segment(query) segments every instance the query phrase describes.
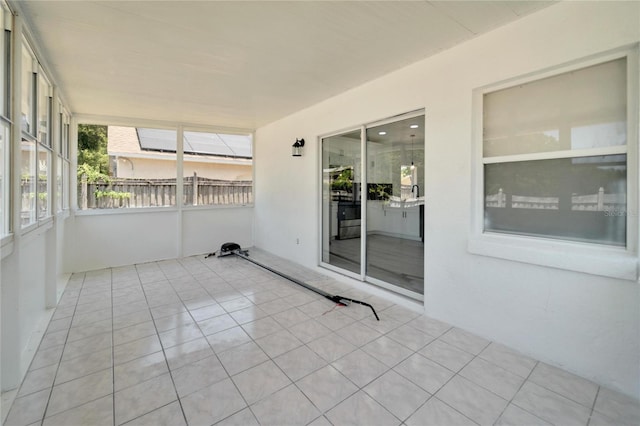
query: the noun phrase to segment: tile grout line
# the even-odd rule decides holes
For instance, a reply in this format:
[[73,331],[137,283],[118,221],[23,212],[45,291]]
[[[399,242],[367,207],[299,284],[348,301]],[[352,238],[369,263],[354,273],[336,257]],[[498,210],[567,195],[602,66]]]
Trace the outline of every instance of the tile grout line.
[[[147,295],[141,280],[137,266],[136,265],[136,270],[140,284],[150,316],[160,345],[163,356],[173,387],[174,393],[175,391],[177,401],[180,407],[181,412],[186,425],[188,425],[188,421],[182,403],[180,396],[177,390],[171,369],[168,362],[164,346],[160,338],[160,334],[157,328],[156,322],[156,318],[153,316]],[[127,420],[130,421],[139,418],[152,412],[162,407],[158,407],[133,419]],[[170,282],[162,268],[155,262],[153,263],[156,264],[171,286],[173,288]],[[172,403],[173,401],[163,406],[163,407]]]
[[[235,415],[245,409],[249,409],[249,411],[258,424],[260,423],[256,415],[251,408],[251,405],[247,401],[247,400],[238,387],[232,376],[224,365],[218,354],[213,348],[209,342],[209,340],[202,330],[200,329],[205,339],[209,345],[215,356],[227,375],[227,376],[244,402],[245,403],[245,407],[229,415],[222,419],[218,420],[215,424],[219,423]],[[267,357],[268,359],[258,364],[238,372],[234,375],[237,375],[266,363],[266,362],[270,361],[279,368],[278,364],[276,364],[273,360],[255,340],[242,326],[236,319],[232,317],[230,313],[223,307],[222,308],[233,320],[237,325],[233,327],[240,327],[244,332],[249,337],[250,341],[234,347],[235,348],[251,342],[257,346]],[[214,273],[220,277],[226,284],[230,285],[228,281],[223,277],[217,274],[215,271],[211,270]],[[208,291],[206,292],[218,303],[216,298]],[[217,333],[225,331],[230,329],[228,327],[227,329],[218,331]],[[254,402],[254,404],[260,401],[268,397],[266,397]],[[199,329],[200,327],[197,321],[194,320]],[[255,307],[259,305],[255,305],[252,300],[251,302]],[[271,315],[266,315],[268,316],[264,318],[269,318]],[[189,311],[189,315],[191,315],[191,311]],[[230,351],[234,348],[229,348]],[[285,377],[290,378],[286,375],[285,373]],[[275,334],[274,332],[269,334]],[[283,389],[279,389],[277,392]],[[212,317],[215,318],[217,317]],[[252,322],[254,321],[249,321]],[[267,336],[262,336],[265,337]],[[225,352],[227,351],[222,351]]]
[[[416,328],[409,326],[413,329],[418,332],[434,338],[432,341],[426,344],[419,349],[415,350],[406,346],[402,343],[392,338],[388,334],[404,326],[406,326],[415,319],[420,317],[420,314],[416,317],[408,320],[404,322],[395,318],[391,318],[399,323],[399,325],[391,330],[380,334],[380,336],[377,336],[373,341],[385,336],[393,341],[398,344],[412,351],[412,354],[404,358],[393,366],[391,367],[383,363],[388,369],[383,373],[378,376],[374,379],[368,382],[365,386],[361,387],[354,383],[361,390],[371,397],[374,401],[383,407],[383,408],[400,421],[401,425],[402,424],[413,415],[425,404],[434,397],[437,392],[441,389],[459,373],[451,371],[454,373],[437,391],[432,394],[424,389],[421,385],[416,384],[419,388],[424,390],[430,395],[428,399],[415,410],[404,420],[400,419],[392,413],[380,402],[366,392],[364,388],[390,371],[393,371],[397,374],[413,383],[413,382],[402,375],[395,371],[395,367],[402,363],[411,357],[411,356],[418,355],[428,360],[437,364],[450,371],[450,369],[431,359],[418,352],[423,349],[431,343],[437,340],[444,335],[449,331],[455,327],[451,326],[445,331],[436,337]],[[475,359],[479,355],[474,355],[464,366],[459,369],[461,370],[467,365]],[[450,406],[452,409],[467,418],[468,417],[453,407]],[[367,355],[371,356],[378,361],[382,362],[374,356],[365,351],[364,351]],[[353,352],[349,352],[351,353],[345,355],[338,359],[332,362],[335,362],[347,356]],[[369,342],[357,348],[363,350],[361,348],[372,342]],[[391,305],[384,310],[389,309],[397,305]],[[446,402],[442,401],[438,398],[435,398],[445,404],[449,406]],[[359,324],[362,320],[356,320]],[[484,347],[486,348],[491,342],[490,342]],[[349,380],[348,377],[344,376]],[[353,394],[348,396],[351,397]],[[345,400],[349,398],[347,397]]]
[[591,408],[591,410],[588,421],[587,422],[587,426],[589,426],[591,423],[592,418],[595,412],[595,406],[600,392],[601,386],[598,385],[598,387],[596,391],[596,394],[593,401]]
[[[252,342],[254,342],[264,353],[264,351],[256,341],[253,337],[249,336]],[[267,354],[265,353],[267,356],[269,360],[274,361],[274,365],[275,363],[277,367],[280,368],[275,362],[273,358]],[[241,371],[235,374],[240,374],[241,372],[246,371],[257,366],[258,365],[254,366],[253,366]],[[292,385],[296,383],[288,377],[284,371],[282,371],[286,378],[287,377],[292,381]],[[231,375],[229,375],[226,369],[221,363],[221,364],[227,373],[228,377],[231,378]],[[261,336],[263,337],[267,337],[270,335],[277,333],[278,332],[273,332],[275,333],[270,333],[269,335]],[[282,324],[278,324],[283,327],[283,330],[287,330]],[[302,344],[303,345],[297,347],[305,346],[307,345],[303,342],[301,342]],[[351,323],[355,323],[359,321],[355,320]],[[293,307],[290,309],[295,309],[296,307],[292,305]],[[223,279],[227,284],[228,284],[228,281],[227,281]],[[187,313],[188,311],[190,315],[190,312],[187,308]],[[273,315],[269,315],[269,317],[273,317]],[[196,322],[194,318],[194,321],[197,325],[197,320]],[[213,351],[216,355],[217,357],[217,353],[214,351]],[[349,355],[347,354],[345,354],[343,357]],[[332,363],[327,363],[327,365],[330,365]],[[351,383],[351,380],[347,378],[345,379],[349,380]],[[259,365],[263,364],[265,362],[258,364]],[[250,408],[249,404],[246,406]],[[241,326],[241,324],[240,324],[236,326]],[[350,394],[347,398],[351,396]],[[359,386],[358,389],[361,389]],[[170,284],[170,280],[168,280],[169,282]],[[221,330],[221,332],[223,331],[225,330]],[[331,331],[329,332],[333,332],[335,331]],[[207,337],[205,334],[205,338]],[[378,337],[380,337],[383,335],[381,334],[382,335]],[[313,349],[308,348],[311,350]],[[341,356],[340,360],[342,358]],[[242,395],[241,392],[240,395]],[[175,292],[175,287],[174,290]],[[256,306],[258,305],[253,305]],[[191,315],[190,316],[193,318]],[[348,353],[350,354],[351,352]],[[311,374],[313,373],[308,373]],[[340,374],[342,374],[341,372]],[[204,333],[203,334],[204,336]],[[218,359],[219,361],[219,358]],[[235,385],[235,382],[234,383]],[[297,385],[296,386],[297,388]],[[243,397],[244,399],[244,396]],[[245,401],[246,403],[246,400]]]
[[111,359],[112,391],[112,424],[115,426],[116,424],[116,405],[115,396],[116,392],[115,381],[115,341],[114,336],[115,332],[114,327],[114,322],[113,281],[113,269],[110,267],[111,283],[110,281],[111,287]]
[[[452,380],[459,375],[459,372],[472,362],[480,354],[476,354],[456,372],[437,362],[421,354],[416,351],[416,354],[422,356],[426,359],[439,365],[448,370],[453,372],[454,374],[434,392],[432,393],[430,397],[407,417],[407,420],[413,416],[418,411],[432,399],[434,398],[452,409],[464,417],[477,424],[477,422],[446,402],[437,397],[436,394],[448,384]],[[444,332],[433,341],[437,340],[443,336],[451,330],[456,327],[452,326]],[[453,345],[450,345],[455,348],[467,353],[472,354]],[[485,346],[486,348],[490,343]],[[429,345],[428,343],[425,347]],[[422,388],[419,384],[418,386]],[[463,376],[459,376],[463,378]]]
[[[58,374],[62,360],[63,355],[67,345],[71,331],[74,318],[78,315],[77,311],[82,294],[86,290],[85,286],[89,277],[85,275],[82,280],[73,308],[73,313],[70,317],[71,321],[66,331],[66,336],[64,342],[61,346],[63,346],[56,368],[56,372],[54,376],[54,380],[50,388],[46,406],[41,419],[41,424],[44,422],[46,415],[53,393],[53,389],[55,386],[55,378]],[[298,386],[296,381],[293,381],[275,361],[277,357],[292,351],[300,347],[305,347],[315,353],[317,353],[307,345],[311,342],[306,343],[294,336],[299,342],[300,340],[301,345],[287,351],[274,357],[266,353],[253,337],[249,335],[249,341],[256,345],[267,356],[267,360],[235,374],[237,375],[252,368],[254,368],[269,361],[273,362],[282,374],[289,379],[298,391],[302,393],[309,402],[320,412],[320,416],[316,417],[314,421],[322,417],[329,421],[325,412],[320,411],[307,396]],[[188,313],[190,318],[194,321],[200,332],[205,339],[207,339],[208,346],[213,351],[213,355],[215,355],[227,375],[228,378],[230,378],[236,389],[245,402],[245,408],[249,408],[254,417],[257,419],[251,408],[242,394],[229,374],[226,368],[221,362],[217,352],[213,349],[206,336],[195,319],[194,319],[190,309],[186,305],[186,301],[182,299],[181,290],[177,290],[178,287],[174,287],[174,283],[169,279],[167,277],[166,272],[160,266],[160,271],[165,277],[167,282],[180,300],[181,305],[186,308],[186,312]],[[114,351],[115,353],[114,336],[115,332],[114,327],[115,320],[114,316],[115,310],[115,306],[113,302],[114,286],[114,274],[115,272],[113,268],[109,268],[109,272],[111,276],[111,280],[110,284],[111,288],[111,333],[111,346],[112,360],[111,364],[112,368],[112,389],[114,425],[116,421],[115,414],[115,364]],[[408,357],[404,358],[400,362],[395,364],[393,367],[389,367],[385,364],[386,369],[385,372],[377,376],[361,387],[356,384],[335,367],[332,364],[348,356],[354,352],[351,351],[330,362],[328,362],[321,357],[326,364],[326,365],[336,369],[340,375],[347,379],[350,383],[354,383],[357,389],[356,392],[349,395],[341,401],[332,406],[327,412],[333,409],[357,393],[389,371],[393,370],[397,365],[405,361]],[[496,394],[491,390],[478,383],[475,381],[468,379],[460,374],[461,371],[472,362],[478,358],[480,358],[495,365],[500,368],[503,369],[502,365],[498,365],[481,357],[482,352],[493,342],[489,342],[479,353],[474,356],[456,372],[454,372],[453,376],[450,378],[429,397],[425,403],[421,404],[418,410],[434,397],[440,390],[456,376],[459,376],[487,391],[502,398],[501,396]],[[292,334],[289,327],[286,326],[275,319],[275,315],[293,309],[300,309],[300,307],[310,303],[316,302],[314,301],[300,305],[292,304],[289,308],[272,314],[268,314],[265,318],[271,318],[283,329],[278,331],[268,334],[259,338],[266,338],[282,331],[286,331]],[[528,375],[522,382],[515,393],[507,402],[507,404],[498,417],[496,421],[500,419],[506,410],[507,407],[512,404],[515,397],[522,389],[525,384],[530,381],[530,378],[537,367],[541,362],[536,360],[534,367],[530,370]],[[383,333],[382,333],[375,329],[372,329],[380,334],[374,340],[378,339],[384,336],[389,338],[401,346],[406,347],[402,342],[397,341],[389,336],[390,333],[402,327],[407,325],[413,321],[413,319],[406,321],[396,321],[399,323],[392,329]],[[355,324],[361,324],[367,328],[371,328],[368,324],[364,323],[364,318],[357,319],[348,315],[350,319],[349,325],[341,326],[334,330],[330,328],[328,335],[333,334],[338,335],[338,332]],[[180,405],[183,417],[186,422],[186,415],[182,406],[180,397],[177,393],[177,389],[175,383],[172,370],[169,368],[164,347],[160,341],[163,354],[165,359],[165,363],[168,368],[174,389],[176,393],[178,401]],[[238,277],[234,275],[232,281],[227,281],[227,278],[224,278],[216,273],[215,271],[210,269],[211,272],[221,277],[224,283],[232,287],[233,291],[238,291],[242,297],[249,298],[246,294],[237,289],[245,288],[243,287],[236,287],[230,283],[232,282],[238,284]],[[590,417],[586,420],[588,425],[591,421],[591,419],[595,412],[595,405],[601,390],[601,386],[598,386],[595,396],[591,405]],[[416,351],[410,348],[408,348],[411,352],[410,357],[416,354],[420,355],[441,366],[441,364],[417,352],[446,334],[446,332],[437,337],[433,341],[426,344],[421,348]],[[150,311],[149,300],[140,280],[139,270],[135,269],[138,274],[139,285],[144,295],[147,310]],[[569,398],[552,390],[545,387],[547,386],[539,385],[544,389],[552,393],[563,397],[570,401],[575,402],[572,398]],[[235,311],[229,311],[223,310],[233,319],[236,326],[243,330],[243,324],[241,324],[234,318],[230,315]],[[258,401],[254,402],[254,405],[263,400],[288,387],[288,385],[283,388],[276,390]],[[151,320],[153,321],[155,333],[159,340],[160,334],[156,325],[156,318],[151,315]],[[157,410],[171,404],[171,403],[155,408],[147,413],[142,414],[136,418],[141,417]],[[217,420],[217,422],[223,421],[228,418],[245,409],[243,408],[222,419]],[[454,410],[467,418],[469,418],[455,409],[448,404],[436,397],[440,401]],[[195,279],[193,274],[189,273],[191,281],[195,281],[202,287],[199,281]],[[216,304],[220,304],[207,289],[204,289],[206,293],[212,297],[212,299],[216,301]],[[355,350],[361,349],[371,342],[368,342],[362,345],[358,346],[357,345]],[[371,397],[371,398],[388,411],[387,407],[381,403],[378,402],[375,398]],[[319,317],[310,317],[308,321],[313,320],[318,322],[321,324],[317,319]],[[317,370],[314,371],[299,379],[298,381],[312,374]],[[251,306],[259,306],[250,299],[251,303]],[[72,407],[61,412],[62,413],[71,410],[76,407]],[[188,271],[188,266],[183,264],[182,263],[183,268]],[[250,276],[246,276],[243,280],[251,280]],[[424,333],[421,329],[411,327],[418,331]],[[407,419],[414,415],[417,410],[415,410]],[[528,413],[528,411],[516,405],[520,409]],[[212,334],[222,332],[229,329],[225,329]],[[529,413],[537,418],[539,417],[533,414]],[[447,332],[453,328],[454,327],[450,327]],[[183,288],[182,291],[189,291]],[[19,387],[17,392],[21,391]],[[578,403],[576,404],[583,406],[582,404]],[[157,265],[157,261],[153,263]],[[369,356],[373,356],[369,354],[365,351]],[[188,283],[183,283],[179,285],[186,284]],[[89,295],[93,294],[91,291]],[[215,291],[213,294],[217,294]],[[532,382],[530,382],[536,384],[538,383]],[[87,404],[88,402],[82,403]]]
[[[56,379],[62,362],[62,358],[64,354],[73,322],[73,318],[75,318],[78,302],[84,286],[86,279],[86,273],[83,273],[83,278],[81,286],[80,284],[80,289],[74,305],[74,309],[69,326],[67,330],[67,334],[65,338],[65,342],[63,343],[63,347],[62,351],[58,360],[58,364],[56,368],[56,373],[55,373],[53,382],[47,399],[47,403],[43,412],[40,422],[41,426],[44,422],[51,400],[55,386]],[[58,305],[55,309],[57,310]],[[36,350],[36,355],[38,352]],[[60,414],[59,412],[55,414]],[[66,288],[65,291],[66,294]],[[46,336],[46,330],[45,333]],[[65,410],[60,413],[65,411]]]
[[[527,382],[535,369],[538,365],[540,361],[536,361],[534,366],[531,369],[518,388],[511,398],[509,399],[507,404],[496,421],[500,419],[506,410],[510,406],[508,405],[513,405],[525,411],[535,417],[540,419],[540,417],[519,406],[513,402],[514,399]],[[547,421],[542,419],[540,420]]]
[[[152,323],[154,318],[151,314],[145,292],[137,270],[137,265],[132,265],[136,269],[136,273],[138,276],[138,284],[145,298],[146,308],[150,315]],[[125,424],[143,416],[166,406],[174,402],[172,401],[146,413],[140,414],[140,415],[126,421]],[[118,392],[157,378],[162,376],[162,374],[149,378],[141,382],[126,387],[118,391]],[[113,371],[114,385],[114,424],[115,422],[115,392],[116,394],[115,385],[115,355],[113,361],[114,367]],[[141,355],[125,362],[124,364],[134,361],[159,352],[158,351],[151,354]],[[153,335],[137,338],[130,342],[121,343],[122,345],[144,339],[144,338],[153,337]],[[156,332],[155,336],[159,336],[154,322],[154,328]],[[162,351],[166,364],[166,357],[163,347]],[[150,263],[157,263],[155,262],[147,262]],[[124,327],[119,330],[123,329],[128,327]],[[139,312],[144,309],[136,311]],[[114,346],[114,353],[115,351],[115,344]],[[154,281],[150,283],[156,283]],[[130,303],[136,303],[135,301]],[[139,324],[135,324],[134,326]],[[170,371],[168,367],[168,371]]]
[[[201,328],[197,320],[196,321],[191,312],[185,305],[186,312],[187,312],[194,322],[198,329],[202,334],[208,346],[211,350],[223,369],[228,378],[231,382],[240,396],[243,400],[245,404],[245,407],[230,414],[230,415],[218,420],[214,423],[218,423],[238,413],[246,408],[250,408],[250,407],[246,400],[244,396],[240,391],[236,384],[233,380],[227,369],[222,362],[218,356],[218,355],[209,342],[206,335]],[[215,300],[217,305],[221,306],[225,312],[236,324],[236,326],[240,326],[235,319],[229,315],[229,313],[223,308],[215,298],[209,291],[205,289],[205,290],[213,300]],[[200,391],[198,390],[184,396],[186,397],[194,393]],[[228,284],[228,282],[221,276],[224,282]],[[252,414],[255,419],[255,414],[250,410]],[[219,276],[215,271],[211,270],[215,274]],[[215,316],[210,319],[218,317],[219,316]],[[221,330],[219,331],[224,331],[229,329]],[[185,303],[181,299],[181,302]],[[215,383],[219,383],[221,380]],[[195,278],[193,279],[198,282]],[[205,319],[204,321],[209,319]],[[186,421],[186,415],[185,418]],[[202,358],[205,359],[207,358]],[[183,412],[184,414],[184,409]],[[188,426],[188,421],[187,424]]]
[[[219,359],[219,356],[218,359],[230,379],[245,402],[246,406],[250,411],[256,420],[258,420],[257,417],[252,408],[252,405],[256,405],[255,404],[268,398],[278,392],[286,388],[291,385],[293,385],[306,399],[314,408],[316,408],[320,415],[311,420],[311,422],[315,421],[317,418],[322,417],[326,414],[324,412],[317,407],[309,398],[298,386],[296,382],[297,381],[292,380],[277,363],[274,358],[273,358],[267,353],[264,350],[254,338],[246,332],[242,326],[242,324],[238,324],[238,325],[249,337],[251,342],[255,344],[267,357],[268,359],[258,364],[236,373],[235,375],[237,375],[256,367],[264,364],[270,361],[276,366],[279,370],[291,383],[282,388],[277,390],[269,395],[264,397],[250,405],[251,404],[248,404],[244,396],[237,387],[232,377]],[[289,330],[286,328],[281,324],[274,318],[273,317],[273,316],[281,312],[277,312],[274,314],[269,314],[265,317],[263,318],[272,318],[278,325],[282,327],[283,330],[287,331]],[[303,344],[291,350],[293,350],[303,346],[307,347],[307,348],[315,354],[315,351],[314,351],[306,345],[306,343],[301,341],[294,335],[295,338]],[[279,330],[272,333],[262,336],[257,339],[270,336],[282,331],[282,330]],[[214,353],[217,357],[218,355],[217,353],[214,349]],[[345,400],[351,396],[353,394],[351,394],[345,398]],[[296,306],[292,306],[290,309],[296,308]],[[227,418],[237,413],[235,413],[225,418]],[[330,366],[330,363],[327,363],[327,366]],[[348,378],[344,377],[350,382],[351,382]],[[342,402],[344,401],[340,401],[336,406]],[[313,374],[311,371],[308,375]],[[233,348],[228,349],[232,351]],[[318,371],[319,370],[313,370],[315,371],[313,372]],[[277,356],[284,355],[282,354],[281,354]],[[221,419],[220,421],[224,420],[225,419]],[[224,281],[228,284],[226,280]],[[259,306],[257,305],[253,304],[255,305],[253,306]],[[207,337],[205,334],[205,338]],[[327,361],[325,360],[323,359],[323,361]],[[277,297],[276,299],[273,300],[277,300]],[[343,373],[338,372],[341,374]],[[285,352],[286,353],[290,351]],[[312,303],[314,302],[309,302]],[[312,319],[314,318],[309,318]],[[208,343],[208,338],[207,341]],[[323,368],[325,367],[320,367]]]
[[[599,393],[601,386],[593,382],[592,383],[596,384],[597,388],[596,394],[592,403],[591,402],[591,407],[587,407],[587,406],[581,403],[546,386],[529,380],[531,375],[535,369],[543,361],[536,360],[536,364],[526,379],[524,383],[528,382],[541,388],[548,392],[567,400],[577,405],[590,411],[589,417],[586,423],[588,423],[593,413],[597,396]],[[513,404],[538,418],[540,418],[540,416],[534,414],[522,407],[516,404]],[[559,369],[562,371],[573,375],[574,374],[565,370]],[[580,378],[589,381],[589,380],[576,375],[573,376]]]
[[[251,407],[233,379],[231,375],[220,359],[217,352],[213,348],[209,342],[206,335],[202,331],[197,321],[194,320],[196,324],[202,333],[204,337],[212,351],[214,355],[227,375],[228,379],[230,380],[234,387],[245,403],[245,407],[217,421],[216,420],[216,424],[225,420],[240,412],[245,409],[249,409],[249,411],[258,424],[260,423],[257,417],[251,408]],[[256,343],[252,336],[250,336],[234,318],[227,312],[236,324],[236,326],[240,327],[249,337],[253,343],[257,346],[264,352],[260,346]],[[254,367],[251,367],[236,373],[236,375],[248,370]],[[228,284],[228,282],[224,278],[220,276],[223,281]],[[207,291],[213,299],[217,301],[214,296]],[[214,273],[219,276],[216,272],[207,267],[209,269]],[[190,311],[188,310],[190,316],[193,318]],[[268,361],[264,361],[264,362],[257,365],[261,365]],[[266,356],[270,359],[269,355],[265,353]],[[224,331],[229,329],[225,329],[218,332]],[[226,309],[222,308],[226,313]],[[203,264],[205,263],[201,261]]]
[[[326,416],[327,413],[354,395],[361,391],[363,391],[366,395],[370,397],[386,411],[391,415],[397,419],[402,423],[402,419],[399,419],[378,401],[366,393],[363,388],[354,382],[341,371],[334,366],[332,364],[348,356],[358,350],[362,350],[362,347],[366,345],[371,342],[368,342],[360,346],[355,346],[356,349],[347,353],[332,361],[328,361],[318,354],[307,344],[311,342],[302,342],[295,335],[293,336],[303,344],[291,350],[278,355],[279,356],[286,354],[286,353],[304,346],[321,359],[326,363],[326,365],[309,373],[295,381],[289,377],[286,373],[275,361],[271,356],[265,353],[269,358],[292,383],[305,397],[321,414],[317,417],[312,420],[312,422],[321,417],[325,418],[331,423],[329,419]],[[322,411],[307,395],[298,385],[297,381],[298,382],[303,379],[326,367],[330,367],[334,369],[343,377],[349,382],[353,384],[357,389],[356,391],[348,395],[343,399],[339,401],[335,404],[330,407],[327,411]],[[341,337],[337,332],[361,321],[350,316],[348,317],[352,320],[350,324],[343,327],[338,328],[334,330],[327,327],[327,329],[331,331],[324,336],[328,336],[333,333]],[[389,371],[393,369],[393,367],[390,367],[371,355],[364,351],[364,353],[371,357],[385,366],[388,369],[385,372],[377,376],[373,379],[368,382],[365,386],[374,381]],[[333,309],[326,312],[321,315],[314,317],[312,317],[308,320],[315,320],[322,325],[321,321],[317,321],[317,318],[333,310]],[[283,330],[287,331],[291,333],[287,328],[275,320],[279,325],[283,327]],[[386,335],[388,333],[380,333],[380,336],[377,336],[375,340]],[[279,331],[260,337],[267,337],[274,334],[278,333]],[[268,316],[271,317],[279,313],[276,313]],[[283,389],[279,389],[278,391],[274,392],[274,394],[278,392]],[[260,348],[260,345],[254,340],[254,341]],[[293,309],[297,308],[297,306],[290,308]],[[365,327],[370,328],[365,324],[363,324]],[[267,399],[270,395],[262,399]],[[311,302],[308,303],[313,303],[318,300]],[[402,343],[396,342],[400,345]],[[404,323],[400,324],[404,326]],[[410,350],[412,348],[407,348]]]
[[[218,331],[209,335],[207,335],[203,332],[198,323],[192,315],[190,310],[187,307],[187,311],[194,321],[209,344],[209,346],[220,363],[220,364],[238,392],[238,393],[243,399],[245,403],[246,407],[242,408],[242,409],[235,412],[224,418],[218,421],[222,421],[238,413],[247,407],[257,421],[257,418],[250,405],[240,390],[237,386],[231,375],[220,359],[217,352],[213,349],[208,341],[207,336],[209,336],[221,332],[223,332],[232,328],[239,327],[246,333],[246,332],[240,323],[236,319],[231,316],[231,313],[236,311],[227,311],[223,306],[223,309],[227,315],[229,315],[234,321],[236,325],[226,329]],[[234,376],[264,364],[270,361],[290,380],[292,380],[285,374],[280,368],[270,355],[268,355],[256,341],[252,336],[247,334],[250,340],[253,343],[266,355],[268,359],[256,365],[247,368],[234,374]],[[206,290],[209,295],[217,302],[215,303],[222,307],[213,294]],[[224,277],[220,276],[222,280],[233,288],[237,290],[236,288],[227,281]],[[279,391],[285,388],[278,389],[278,390],[270,395],[255,402],[254,404],[265,399]],[[267,337],[278,332],[274,332],[267,335],[261,337]],[[242,297],[247,297],[244,294],[240,293],[242,295],[237,298],[238,299]],[[224,314],[212,317],[211,319],[224,315]],[[258,306],[251,301],[252,305],[257,307]],[[272,315],[268,315],[264,318],[272,317]],[[212,272],[219,276],[216,272],[212,270]],[[283,325],[280,324],[276,321],[281,327]],[[230,348],[227,350],[231,350],[234,348]],[[243,346],[239,345],[235,347]],[[293,385],[295,383],[291,381]]]
[[[343,355],[332,361],[328,361],[321,356],[307,344],[312,342],[307,342],[299,341],[303,344],[291,350],[293,350],[304,346],[326,363],[326,365],[309,373],[295,381],[290,378],[275,361],[267,353],[267,355],[282,372],[292,383],[298,390],[318,411],[320,415],[312,420],[311,423],[321,417],[325,418],[328,421],[333,424],[328,418],[326,414],[359,392],[362,391],[387,412],[402,423],[402,420],[397,417],[378,401],[372,397],[364,390],[364,386],[362,387],[354,382],[341,371],[334,366],[332,364],[348,356],[358,350],[362,350],[363,347],[375,340],[384,336],[389,332],[382,333],[370,327],[361,321],[369,316],[358,319],[345,314],[350,320],[350,324],[338,328],[334,330],[328,327],[318,320],[318,318],[332,311],[336,307],[320,315],[314,317],[310,317],[309,320],[314,320],[325,327],[330,331],[324,336],[318,337],[321,338],[335,333],[338,337],[343,337],[336,332],[342,330],[355,324],[361,324],[367,328],[379,333],[380,335],[374,339],[359,346],[355,346],[355,349]],[[298,385],[298,382],[303,379],[326,367],[330,367],[337,371],[340,375],[355,386],[357,390],[331,406],[327,411],[321,410]],[[372,382],[393,369],[370,354],[365,351],[362,352],[379,362],[387,368],[384,373],[377,376],[365,384],[365,386]],[[401,324],[393,330],[411,321],[410,320],[404,323],[397,321]],[[289,328],[285,327],[281,324],[280,324],[284,329],[290,333]],[[313,303],[323,299],[319,299],[308,303]],[[395,342],[404,347],[406,347],[399,342]],[[292,309],[298,308],[300,306],[294,306]],[[276,313],[268,316],[272,317],[278,313]],[[278,356],[285,355],[288,351]],[[387,309],[391,307],[396,305],[390,305]],[[415,353],[410,347],[408,349]],[[404,359],[398,363],[405,361]],[[294,334],[297,340],[299,340]]]
[[[236,373],[236,375],[255,367],[256,367],[270,361],[276,366],[279,370],[291,383],[282,388],[277,390],[271,394],[255,402],[252,405],[247,404],[247,406],[254,417],[258,421],[257,417],[252,408],[253,405],[268,398],[278,392],[286,388],[291,385],[293,385],[306,399],[313,407],[317,409],[320,415],[311,420],[311,422],[315,421],[318,418],[324,416],[325,413],[316,406],[309,398],[298,386],[296,382],[289,377],[286,373],[269,354],[265,352],[263,348],[257,342],[252,336],[247,333],[247,334],[253,343],[260,348],[260,349],[267,357],[269,359],[255,366],[247,368],[241,372]],[[271,317],[281,312],[278,312],[274,314],[269,314],[264,318],[271,318],[286,331],[290,333],[287,328],[286,328],[281,324],[274,318]],[[294,350],[300,347],[305,346],[314,353],[316,353],[312,349],[307,347],[305,343],[299,340],[296,336],[292,334],[296,339],[302,343],[302,345],[290,350]],[[270,336],[280,332],[281,330],[259,337],[258,339]],[[245,334],[246,332],[240,323],[239,326],[244,330]],[[238,388],[238,390],[244,400],[244,397]],[[234,384],[235,386],[235,383],[231,377],[229,376]],[[309,375],[314,373],[312,371]],[[257,304],[253,306],[258,306]],[[278,355],[279,356],[285,353]],[[286,353],[290,351],[284,352]],[[322,359],[325,361],[327,360]],[[245,401],[246,404],[246,398]],[[331,364],[326,364],[329,365]],[[323,368],[325,367],[320,367]],[[225,370],[226,372],[226,367]]]

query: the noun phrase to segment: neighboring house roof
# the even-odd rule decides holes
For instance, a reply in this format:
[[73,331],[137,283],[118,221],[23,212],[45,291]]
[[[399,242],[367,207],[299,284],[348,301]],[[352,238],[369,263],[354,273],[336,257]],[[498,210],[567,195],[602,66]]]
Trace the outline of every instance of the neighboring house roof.
[[[175,148],[176,132],[172,130],[126,127],[108,126],[108,145],[107,149],[110,156],[118,156],[164,160],[170,160],[175,159],[176,146]],[[252,156],[252,143],[250,135],[235,135],[212,133],[189,132],[184,131],[184,161],[212,162],[230,164],[250,164]]]

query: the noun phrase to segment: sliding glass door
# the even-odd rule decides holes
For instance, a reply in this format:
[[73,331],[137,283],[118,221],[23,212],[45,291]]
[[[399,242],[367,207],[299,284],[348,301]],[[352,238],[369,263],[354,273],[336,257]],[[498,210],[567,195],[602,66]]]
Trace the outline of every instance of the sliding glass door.
[[423,126],[424,116],[419,116],[373,126],[366,129],[367,175],[366,230],[366,275],[370,280],[391,284],[407,292],[423,295],[424,263],[424,132]]
[[361,269],[361,169],[361,130],[350,132],[322,139],[323,207],[323,235],[322,262],[361,275]]
[[424,282],[424,114],[415,114],[364,126],[360,129],[322,138],[322,263],[348,275],[417,299],[423,299]]

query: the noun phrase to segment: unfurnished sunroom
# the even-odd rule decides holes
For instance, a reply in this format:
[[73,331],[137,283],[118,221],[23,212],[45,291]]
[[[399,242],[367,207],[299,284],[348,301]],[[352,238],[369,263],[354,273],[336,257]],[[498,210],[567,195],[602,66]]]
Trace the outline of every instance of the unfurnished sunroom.
[[[513,421],[637,424],[640,393],[639,180],[639,84],[640,2],[603,2],[17,2],[2,2],[0,133],[2,238],[1,369],[4,420],[10,407],[39,407],[23,418],[10,413],[6,424],[77,419],[78,412],[105,413],[108,424],[149,420],[168,412],[189,424],[236,420],[273,425],[286,409],[278,401],[298,401],[297,423],[337,423],[362,409],[392,423],[423,424],[446,414],[449,422],[506,423]],[[297,276],[372,302],[382,317],[379,325],[357,308],[335,309],[236,260],[202,258],[230,240]],[[120,364],[159,356],[161,373],[143,379],[159,388],[161,406],[146,400],[126,411],[138,382],[117,383],[121,342],[118,331],[131,301],[145,313],[135,325],[155,350]],[[106,174],[102,178],[79,173],[86,135],[101,127]],[[234,395],[227,411],[195,416],[204,390],[195,385],[213,374],[206,395]],[[77,380],[93,380],[106,394],[85,394],[77,405],[61,393]],[[78,377],[67,364],[81,354],[107,366]],[[201,344],[206,356],[183,365],[171,353]],[[334,379],[351,390],[335,400],[318,390]],[[206,358],[211,371],[181,384],[177,370],[195,372]],[[270,377],[262,393],[246,371]],[[96,351],[84,354],[78,339],[95,339]],[[403,404],[390,400],[388,388],[407,393]],[[106,316],[91,322],[92,331],[77,324],[90,314]],[[189,320],[168,329],[169,317]],[[306,361],[304,374],[290,365]],[[487,399],[460,397],[468,391]]]

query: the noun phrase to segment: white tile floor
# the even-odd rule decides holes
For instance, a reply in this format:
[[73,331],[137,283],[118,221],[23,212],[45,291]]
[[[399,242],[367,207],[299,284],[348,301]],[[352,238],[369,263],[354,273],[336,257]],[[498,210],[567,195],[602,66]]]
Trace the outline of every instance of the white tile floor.
[[5,425],[297,425],[549,425],[640,425],[640,406],[638,402],[566,372],[521,355],[509,349],[381,299],[357,293],[325,277],[256,250],[251,255],[330,292],[367,300],[377,308],[381,321],[376,321],[368,308],[359,305],[337,308],[324,298],[235,257],[205,259],[201,256],[90,272],[72,276],[27,375],[8,414]]

